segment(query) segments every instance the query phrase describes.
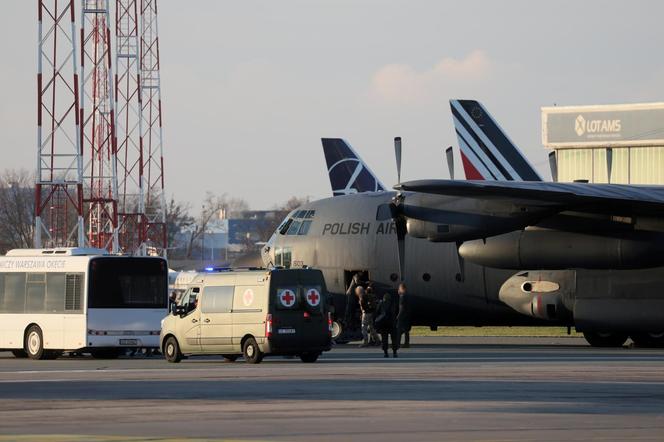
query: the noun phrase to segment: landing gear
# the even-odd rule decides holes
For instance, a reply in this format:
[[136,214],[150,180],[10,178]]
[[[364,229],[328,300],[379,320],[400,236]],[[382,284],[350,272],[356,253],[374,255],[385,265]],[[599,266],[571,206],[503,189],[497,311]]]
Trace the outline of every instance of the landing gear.
[[605,348],[612,347],[622,347],[626,341],[628,337],[626,334],[607,332],[594,332],[584,331],[583,333],[584,337],[589,344],[593,347],[601,347]]
[[341,336],[343,332],[343,327],[340,321],[338,320],[334,320],[332,324],[332,332],[331,334],[332,340],[337,341]]
[[646,348],[664,348],[664,332],[645,332],[643,333],[635,333],[630,335],[630,337],[634,343],[635,347]]

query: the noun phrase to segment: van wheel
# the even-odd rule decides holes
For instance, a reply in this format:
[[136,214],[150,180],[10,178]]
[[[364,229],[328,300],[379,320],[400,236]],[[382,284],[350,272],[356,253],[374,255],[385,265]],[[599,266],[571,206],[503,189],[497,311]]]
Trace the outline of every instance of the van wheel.
[[46,359],[46,353],[43,346],[43,335],[40,327],[36,325],[32,325],[26,332],[24,346],[24,350],[29,358],[37,360]]
[[256,341],[253,337],[249,337],[245,342],[243,348],[243,355],[246,362],[253,364],[257,364],[261,362],[264,356],[263,352],[260,349]]
[[179,345],[176,338],[171,335],[166,341],[164,348],[164,356],[167,361],[171,363],[179,363],[182,359],[182,354],[180,350]]
[[12,350],[11,352],[15,358],[27,358],[28,356],[28,355],[25,350]]
[[238,359],[239,355],[235,355],[225,354],[226,355],[222,355],[227,362],[234,362]]
[[604,332],[583,332],[584,337],[589,344],[593,347],[622,347],[627,339],[627,335],[618,333]]
[[320,353],[304,353],[300,355],[300,359],[305,363],[315,363],[320,355]]

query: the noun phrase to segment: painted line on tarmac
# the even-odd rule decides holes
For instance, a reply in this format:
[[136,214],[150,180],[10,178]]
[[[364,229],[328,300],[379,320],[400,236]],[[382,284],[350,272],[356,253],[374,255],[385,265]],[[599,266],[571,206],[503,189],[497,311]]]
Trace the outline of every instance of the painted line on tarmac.
[[[416,362],[424,363],[429,362],[472,362],[505,363],[516,362],[534,365],[548,364],[553,365],[577,362],[613,362],[624,364],[647,362],[657,363],[664,362],[664,356],[654,356],[625,357],[617,356],[590,356],[555,358],[537,357],[539,358],[523,357],[440,357],[435,358],[427,357],[412,357],[402,356],[396,360],[393,358],[385,359],[381,356],[360,358],[337,358],[321,359],[318,366],[322,368],[336,365],[336,363],[371,362],[383,364],[401,365]],[[219,371],[238,367],[239,364],[231,364],[221,361],[203,360],[199,361],[191,361],[180,368],[122,368],[108,369],[104,368],[94,369],[44,370],[8,370],[0,371],[0,376],[10,374],[32,375],[37,374],[80,374],[103,373],[112,374],[135,373],[179,373],[183,371],[194,372],[209,372],[211,368]],[[289,360],[275,361],[268,361],[263,365],[270,366],[275,365],[284,366],[288,364],[298,364]],[[213,367],[207,366],[204,368],[198,364],[212,364],[217,365]]]

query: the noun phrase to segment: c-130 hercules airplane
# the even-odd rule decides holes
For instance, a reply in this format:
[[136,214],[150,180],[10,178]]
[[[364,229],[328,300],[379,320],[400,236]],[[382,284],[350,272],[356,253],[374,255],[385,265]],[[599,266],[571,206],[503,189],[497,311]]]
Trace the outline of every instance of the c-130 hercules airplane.
[[[265,264],[289,266],[311,266],[322,270],[340,319],[346,302],[344,293],[353,274],[361,270],[380,286],[395,288],[401,279],[408,283],[413,300],[412,325],[556,325],[575,326],[593,346],[621,346],[629,336],[641,346],[664,346],[664,220],[664,187],[602,184],[544,182],[478,101],[467,100],[450,101],[464,168],[468,180],[421,180],[396,184],[396,192],[379,190],[385,188],[344,140],[322,139],[334,197],[311,202],[290,213],[262,251]],[[398,176],[401,168],[401,139],[395,139]],[[451,152],[448,148],[448,164],[453,179]]]

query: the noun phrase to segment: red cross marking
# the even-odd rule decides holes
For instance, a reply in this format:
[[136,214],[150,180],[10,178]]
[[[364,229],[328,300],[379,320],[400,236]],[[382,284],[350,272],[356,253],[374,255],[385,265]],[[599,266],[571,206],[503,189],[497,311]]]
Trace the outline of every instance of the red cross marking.
[[250,306],[253,302],[254,295],[252,290],[251,289],[247,289],[244,293],[243,297],[243,301],[245,306]]
[[319,296],[318,292],[314,289],[311,289],[308,293],[307,297],[310,302],[310,304],[315,305],[317,305],[319,302]]
[[295,300],[295,298],[293,294],[290,290],[285,290],[281,295],[281,299],[284,304],[284,305],[289,306],[293,304]]

